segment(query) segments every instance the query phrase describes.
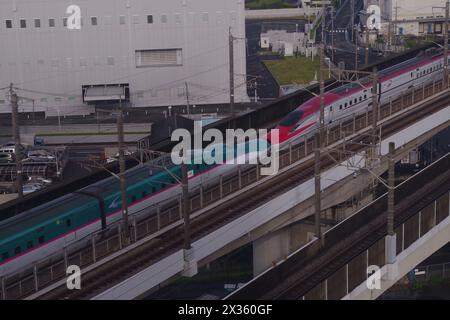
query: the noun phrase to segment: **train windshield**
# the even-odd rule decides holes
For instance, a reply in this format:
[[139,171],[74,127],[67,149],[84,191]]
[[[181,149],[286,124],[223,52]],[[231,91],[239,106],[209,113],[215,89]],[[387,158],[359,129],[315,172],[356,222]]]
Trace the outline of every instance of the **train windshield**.
[[294,126],[302,117],[304,113],[300,110],[297,110],[291,113],[283,119],[280,123],[281,126]]

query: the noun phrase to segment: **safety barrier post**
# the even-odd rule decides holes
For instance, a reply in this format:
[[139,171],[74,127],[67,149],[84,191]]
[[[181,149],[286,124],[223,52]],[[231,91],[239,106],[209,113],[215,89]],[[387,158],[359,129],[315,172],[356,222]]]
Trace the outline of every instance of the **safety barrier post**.
[[[365,127],[368,127],[369,119],[369,111],[370,110],[366,109],[366,122]],[[372,110],[373,115],[375,115],[375,110]]]
[[203,208],[204,204],[202,203],[204,202],[203,199],[204,201],[203,196],[203,186],[204,185],[200,184],[200,208]]
[[158,232],[161,228],[160,221],[160,207],[161,206],[157,205],[157,228]]
[[91,239],[92,248],[93,260],[94,264],[96,261],[96,250],[95,235],[93,235]]
[[390,109],[389,116],[393,115],[392,114],[392,99],[390,96],[389,101],[390,105]]
[[292,163],[292,142],[289,142],[289,165],[293,164]]
[[134,241],[136,242],[138,240],[137,229],[137,225],[136,216],[134,216],[133,223],[132,223],[134,231]]
[[119,224],[118,227],[118,231],[119,245],[119,249],[122,249],[123,247],[122,239],[121,224]]
[[308,154],[307,145],[308,141],[306,135],[304,137],[305,154],[305,158]]
[[239,166],[238,169],[238,186],[239,190],[242,189],[242,177],[241,170],[241,166]]
[[223,177],[224,176],[220,175],[219,180],[219,185],[220,195],[220,199],[224,198],[223,197]]
[[179,197],[179,216],[180,220],[183,219],[183,200],[181,194]]
[[5,283],[5,279],[3,276],[1,279],[2,298],[2,300],[6,300],[6,292]]
[[353,135],[356,131],[356,116],[357,115],[353,114]]
[[68,256],[67,247],[64,247],[64,260],[65,270],[67,270],[68,266]]
[[38,287],[38,283],[37,268],[37,264],[34,264],[33,272],[34,278],[35,290],[37,293],[39,289]]

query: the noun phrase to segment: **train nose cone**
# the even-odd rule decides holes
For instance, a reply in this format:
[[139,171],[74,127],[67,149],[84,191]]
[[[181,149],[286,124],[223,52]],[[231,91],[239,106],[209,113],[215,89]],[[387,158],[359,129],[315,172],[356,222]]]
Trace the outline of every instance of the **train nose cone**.
[[[272,144],[278,144],[283,142],[288,139],[289,135],[289,129],[284,127],[275,127],[277,128],[273,129],[267,134],[266,139]],[[276,130],[278,134],[278,140],[277,137],[272,133],[275,133],[274,130]]]

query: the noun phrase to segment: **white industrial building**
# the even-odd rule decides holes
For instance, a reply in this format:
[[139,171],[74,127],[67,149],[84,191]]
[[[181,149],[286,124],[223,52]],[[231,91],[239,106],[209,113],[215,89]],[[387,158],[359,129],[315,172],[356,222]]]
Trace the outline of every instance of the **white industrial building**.
[[445,6],[446,0],[366,0],[366,7],[371,4],[378,5],[381,9],[382,31],[386,35],[389,31],[389,22],[391,33],[398,35],[413,35],[418,36],[432,34],[442,34],[443,30],[443,25],[445,17]]
[[[26,98],[21,100],[20,111],[30,111],[33,103],[36,111],[45,111],[49,113],[80,114],[92,112],[95,105],[120,99],[130,100],[132,107],[181,105],[186,103],[186,86],[191,104],[220,104],[229,102],[229,28],[234,36],[234,56],[235,102],[247,102],[246,80],[245,17],[244,0],[76,0],[42,0],[38,1],[20,0],[0,0],[0,112],[11,112],[5,88],[13,83],[19,95]],[[80,29],[77,29],[77,13],[67,9],[72,5],[78,6],[81,12]],[[118,86],[126,87],[125,91],[117,90]]]

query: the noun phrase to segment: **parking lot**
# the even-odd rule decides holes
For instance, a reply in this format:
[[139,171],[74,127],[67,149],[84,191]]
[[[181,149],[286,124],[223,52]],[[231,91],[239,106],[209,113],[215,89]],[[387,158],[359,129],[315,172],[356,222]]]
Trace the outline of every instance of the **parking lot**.
[[[40,190],[61,179],[61,175],[68,160],[68,156],[66,151],[66,147],[55,147],[31,146],[22,144],[19,149],[22,168],[23,188],[24,195]],[[14,143],[6,143],[0,147],[0,194],[6,194],[17,193],[15,182],[17,176],[16,163],[16,155]]]

